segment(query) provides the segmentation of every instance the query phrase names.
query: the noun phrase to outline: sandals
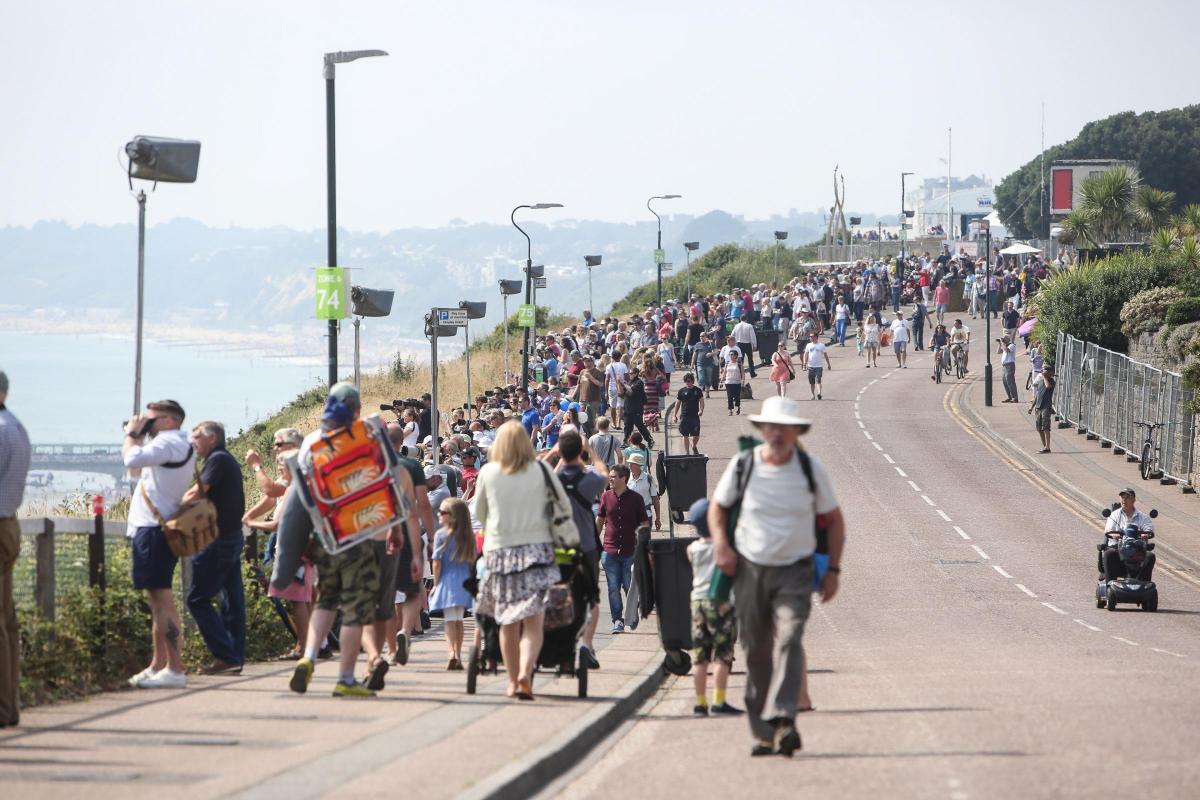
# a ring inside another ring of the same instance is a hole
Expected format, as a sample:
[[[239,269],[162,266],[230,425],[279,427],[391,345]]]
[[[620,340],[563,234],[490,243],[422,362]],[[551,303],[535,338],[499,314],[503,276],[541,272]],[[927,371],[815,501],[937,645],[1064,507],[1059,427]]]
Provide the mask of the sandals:
[[[531,682],[526,679],[519,679],[517,683],[517,687],[513,695],[517,699],[523,701],[533,701],[534,697],[531,686]]]

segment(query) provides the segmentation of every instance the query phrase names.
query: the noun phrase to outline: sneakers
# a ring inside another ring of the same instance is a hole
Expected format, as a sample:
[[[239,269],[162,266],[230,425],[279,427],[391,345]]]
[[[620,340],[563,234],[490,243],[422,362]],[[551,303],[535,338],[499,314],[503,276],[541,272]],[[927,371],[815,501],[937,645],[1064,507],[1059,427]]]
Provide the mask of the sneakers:
[[[376,692],[371,690],[364,684],[357,682],[348,684],[338,681],[333,689],[332,696],[337,697],[366,698],[372,698],[376,696]]]
[[[422,632],[428,631],[431,627],[431,619],[429,614],[426,610],[421,610],[420,615],[420,624]]]
[[[611,632],[614,636],[615,635],[624,633],[624,624],[622,620],[619,620],[614,623]]]
[[[695,705],[693,709],[693,717],[709,717],[709,711],[708,706],[704,705]]]
[[[774,755],[775,751],[773,743],[771,740],[757,739],[752,747],[750,755],[754,757]]]
[[[385,685],[385,677],[389,668],[387,661],[380,657],[369,671],[367,679],[365,682],[367,689],[376,692],[382,690]]]
[[[138,688],[174,688],[181,689],[186,688],[187,682],[186,674],[182,672],[175,672],[167,668],[142,679],[137,685]]]
[[[396,663],[402,666],[407,664],[409,653],[409,638],[407,633],[403,631],[398,631],[396,635],[396,646],[395,659]]]
[[[802,748],[801,738],[799,733],[791,722],[787,721],[780,724],[775,733],[775,746],[780,755],[787,757],[791,757],[794,752]]]
[[[744,711],[733,706],[726,702],[721,703],[723,704],[711,706],[710,713],[713,715],[720,715],[737,716],[743,714]]]
[[[600,664],[592,650],[585,645],[581,645],[579,649],[579,660],[581,664],[586,665],[589,670],[596,670],[600,669]]]
[[[289,683],[289,688],[294,692],[302,694],[306,692],[309,684],[312,678],[314,667],[313,661],[309,658],[305,657],[300,659],[297,663]]]
[[[728,412],[728,416],[733,416],[733,411],[731,408]]]
[[[134,688],[140,688],[141,682],[146,679],[153,677],[157,672],[150,667],[148,667],[128,679],[128,684]]]

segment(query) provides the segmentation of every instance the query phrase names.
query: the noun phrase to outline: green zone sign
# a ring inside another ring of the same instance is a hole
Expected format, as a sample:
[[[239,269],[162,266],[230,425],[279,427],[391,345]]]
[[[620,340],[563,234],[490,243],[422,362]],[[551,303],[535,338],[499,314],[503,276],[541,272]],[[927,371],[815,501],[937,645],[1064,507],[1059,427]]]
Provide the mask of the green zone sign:
[[[654,252],[654,260],[656,264],[661,264],[665,262],[665,249],[656,249]]]
[[[517,324],[519,327],[532,328],[536,326],[536,319],[535,306],[532,304],[520,304],[517,309]]]
[[[347,316],[347,292],[345,271],[341,268],[333,267],[317,267],[315,271],[316,318],[324,320],[340,320]]]

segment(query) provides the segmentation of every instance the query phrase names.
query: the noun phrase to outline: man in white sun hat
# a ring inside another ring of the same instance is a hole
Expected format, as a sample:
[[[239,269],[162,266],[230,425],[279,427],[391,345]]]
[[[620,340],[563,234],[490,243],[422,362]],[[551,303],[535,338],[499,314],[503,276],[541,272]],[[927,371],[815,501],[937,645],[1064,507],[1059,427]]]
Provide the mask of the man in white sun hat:
[[[818,538],[824,540],[829,565],[819,585],[823,603],[831,601],[837,592],[845,533],[843,518],[825,468],[802,448],[797,438],[808,430],[812,421],[801,416],[799,403],[787,397],[771,397],[763,402],[760,414],[749,416],[765,442],[732,460],[719,481],[709,507],[708,518],[717,568],[733,578],[739,634],[746,653],[747,684],[745,700],[754,741],[752,756],[778,753],[789,757],[802,746],[795,722],[805,670],[802,636],[810,612]]]

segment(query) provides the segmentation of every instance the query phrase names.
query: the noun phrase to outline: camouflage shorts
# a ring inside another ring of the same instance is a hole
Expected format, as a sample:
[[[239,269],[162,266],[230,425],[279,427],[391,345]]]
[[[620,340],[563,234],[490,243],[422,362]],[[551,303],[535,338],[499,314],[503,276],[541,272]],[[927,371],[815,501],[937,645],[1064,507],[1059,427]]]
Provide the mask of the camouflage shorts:
[[[319,609],[334,610],[340,608],[343,612],[343,625],[355,626],[371,624],[374,620],[380,592],[380,570],[372,542],[364,541],[343,552],[332,556],[318,546],[315,561],[317,568],[319,596],[317,603]]]
[[[737,629],[734,611],[731,606],[723,612],[719,611],[716,604],[711,600],[693,600],[691,601],[692,615],[692,658],[695,663],[708,663],[715,660],[730,664],[734,658],[734,647],[737,637]]]

